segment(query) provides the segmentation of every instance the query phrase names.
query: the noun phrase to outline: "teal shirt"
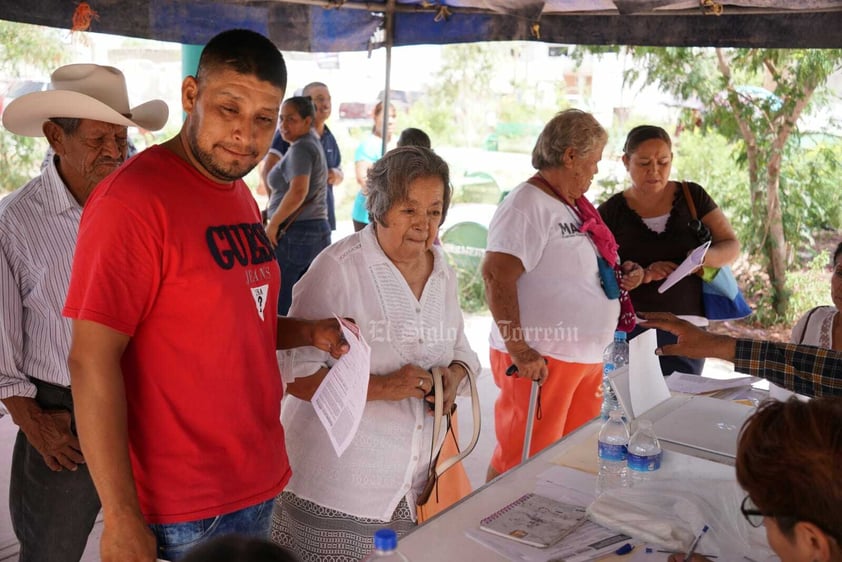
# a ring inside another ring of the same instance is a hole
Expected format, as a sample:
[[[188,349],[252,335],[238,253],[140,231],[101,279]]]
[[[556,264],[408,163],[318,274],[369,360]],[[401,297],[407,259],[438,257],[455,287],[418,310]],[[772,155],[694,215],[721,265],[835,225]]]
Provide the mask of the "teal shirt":
[[[354,162],[365,161],[375,163],[382,155],[382,139],[372,133],[360,143],[355,152]],[[352,214],[352,219],[358,222],[367,224],[369,221],[366,205],[367,198],[360,190],[356,196],[353,207]]]

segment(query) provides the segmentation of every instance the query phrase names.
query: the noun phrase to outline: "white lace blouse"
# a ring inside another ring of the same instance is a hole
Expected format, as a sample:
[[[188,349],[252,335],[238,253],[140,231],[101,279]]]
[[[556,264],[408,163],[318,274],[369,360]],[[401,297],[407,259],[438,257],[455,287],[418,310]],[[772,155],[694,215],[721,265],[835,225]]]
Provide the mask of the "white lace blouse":
[[[294,288],[290,316],[320,318],[336,315],[354,318],[371,348],[371,376],[388,374],[407,364],[415,364],[425,369],[448,365],[454,360],[463,361],[478,373],[480,365],[465,336],[457,294],[456,277],[439,246],[434,248],[434,268],[418,301],[401,274],[379,247],[372,226],[334,244],[320,254]],[[432,437],[432,420],[422,399],[410,398],[398,401],[368,401],[357,433],[349,448],[338,458],[310,403],[287,395],[282,410],[282,418],[293,476],[286,490],[310,501],[359,517],[388,520],[402,498],[406,497],[413,514],[415,510],[415,498],[425,482]],[[333,362],[326,353],[307,347],[279,354],[285,382],[310,375]]]

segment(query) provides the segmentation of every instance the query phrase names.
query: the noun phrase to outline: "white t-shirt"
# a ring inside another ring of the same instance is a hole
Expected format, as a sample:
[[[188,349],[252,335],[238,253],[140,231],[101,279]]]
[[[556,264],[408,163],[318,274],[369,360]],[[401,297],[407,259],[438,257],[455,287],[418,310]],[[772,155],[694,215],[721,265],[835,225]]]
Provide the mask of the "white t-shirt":
[[[600,284],[596,248],[587,235],[578,231],[582,221],[568,205],[529,184],[521,184],[510,193],[498,207],[489,227],[487,251],[506,253],[519,258],[526,270],[517,282],[520,321],[527,343],[543,355],[569,362],[586,363],[601,363],[603,350],[612,340],[620,312],[619,300],[607,298]],[[507,351],[497,325],[493,322],[490,343],[494,349]]]

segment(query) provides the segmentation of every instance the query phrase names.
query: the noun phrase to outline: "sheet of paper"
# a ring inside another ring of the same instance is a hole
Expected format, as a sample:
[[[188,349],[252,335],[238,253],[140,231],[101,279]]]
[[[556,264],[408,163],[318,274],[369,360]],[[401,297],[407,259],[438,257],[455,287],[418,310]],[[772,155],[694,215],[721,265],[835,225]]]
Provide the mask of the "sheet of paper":
[[[670,397],[670,392],[664,380],[658,357],[655,353],[657,345],[656,333],[655,329],[648,329],[629,342],[629,393],[634,417],[639,416],[654,406]]]
[[[710,240],[694,249],[685,259],[664,281],[658,288],[658,293],[663,293],[682,279],[692,274],[698,267],[702,265],[706,252],[710,245]]]
[[[667,387],[674,392],[680,392],[690,394],[702,394],[727,389],[746,387],[762,379],[757,377],[745,376],[727,379],[718,379],[690,374],[675,372],[672,375],[666,378]]]
[[[584,507],[590,504],[595,498],[596,476],[592,474],[564,466],[552,466],[536,476],[535,493],[550,498]]]
[[[312,397],[311,402],[318,417],[328,434],[337,456],[341,456],[352,440],[358,428],[365,407],[370,373],[370,347],[361,335],[357,326],[337,316],[344,335],[350,346],[350,350],[333,365]]]

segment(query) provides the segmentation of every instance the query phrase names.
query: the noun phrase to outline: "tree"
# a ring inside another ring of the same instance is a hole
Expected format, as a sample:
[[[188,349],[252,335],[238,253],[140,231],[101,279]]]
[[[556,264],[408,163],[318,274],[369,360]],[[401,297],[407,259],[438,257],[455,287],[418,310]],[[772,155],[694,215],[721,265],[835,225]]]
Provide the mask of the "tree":
[[[638,63],[625,76],[627,84],[640,80],[647,85],[657,85],[681,100],[700,104],[702,111],[689,113],[686,125],[715,130],[739,146],[739,158],[747,167],[752,216],[753,236],[743,242],[749,252],[760,251],[773,289],[772,302],[776,313],[781,317],[786,313],[789,297],[785,287],[787,265],[791,255],[783,222],[781,190],[781,174],[788,143],[811,102],[823,95],[821,88],[832,73],[842,68],[842,50],[808,50],[628,47],[624,50]]]
[[[66,46],[61,39],[59,31],[32,25],[0,21],[0,68],[4,68],[5,78],[33,77],[33,73],[38,77],[48,76],[52,70],[64,63],[67,58]],[[14,135],[0,127],[0,191],[14,189],[22,185],[32,178],[44,156],[45,143],[36,139]]]

